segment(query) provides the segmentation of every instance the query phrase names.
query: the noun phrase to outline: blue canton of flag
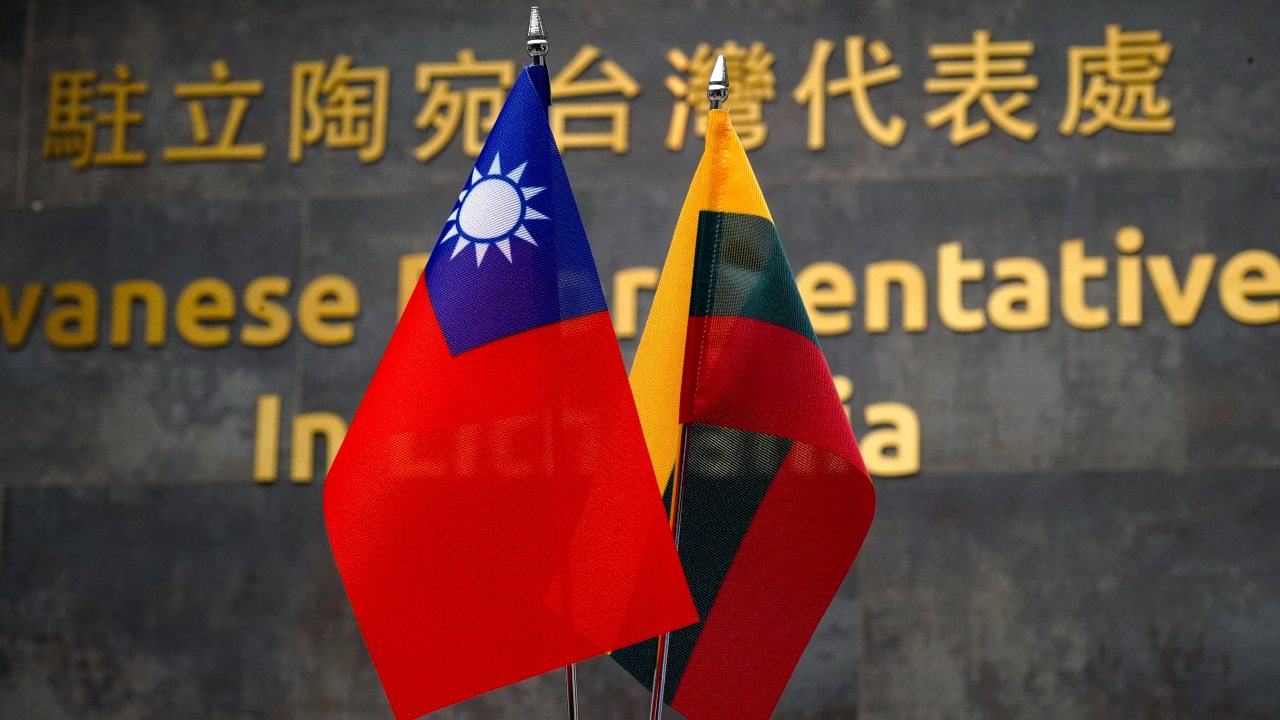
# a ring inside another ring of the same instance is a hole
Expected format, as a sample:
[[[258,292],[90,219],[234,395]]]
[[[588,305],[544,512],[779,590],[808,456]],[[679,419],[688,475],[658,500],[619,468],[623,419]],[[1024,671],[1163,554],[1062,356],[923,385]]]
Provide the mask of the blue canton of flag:
[[[530,329],[604,310],[606,305],[589,246],[563,164],[548,123],[549,81],[545,66],[530,66],[519,76],[452,211],[431,256],[424,275],[435,313],[451,352],[456,355],[479,346]]]

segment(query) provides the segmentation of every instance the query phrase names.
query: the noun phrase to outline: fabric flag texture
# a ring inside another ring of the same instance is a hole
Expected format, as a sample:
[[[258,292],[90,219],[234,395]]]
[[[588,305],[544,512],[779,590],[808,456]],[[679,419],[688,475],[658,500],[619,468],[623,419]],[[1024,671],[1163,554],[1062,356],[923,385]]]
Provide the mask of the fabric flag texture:
[[[335,559],[363,636],[396,717],[409,719],[513,682],[615,649],[697,620],[659,499],[636,410],[587,239],[548,122],[549,84],[545,67],[531,66],[518,77],[397,326],[325,482],[325,518]]]
[[[859,551],[871,523],[875,501],[872,486],[758,184],[725,110],[712,110],[709,116],[705,150],[681,213],[630,376],[652,461],[668,506],[685,424],[688,428],[683,457],[683,508],[679,553],[702,622],[671,634],[665,701],[692,720],[765,720],[770,716],[807,643]],[[613,652],[613,659],[652,690],[657,639]]]

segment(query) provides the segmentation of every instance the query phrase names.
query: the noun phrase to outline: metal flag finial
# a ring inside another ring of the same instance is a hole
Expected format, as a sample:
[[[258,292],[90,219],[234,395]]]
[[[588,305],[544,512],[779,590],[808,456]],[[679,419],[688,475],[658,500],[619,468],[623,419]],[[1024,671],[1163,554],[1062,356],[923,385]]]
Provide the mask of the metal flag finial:
[[[721,109],[728,96],[729,82],[725,57],[719,54],[709,79],[707,94],[710,109]]]
[[[548,52],[548,43],[539,8],[538,6],[531,6],[528,25],[526,46],[528,55],[532,58],[532,65],[545,65],[545,57]]]

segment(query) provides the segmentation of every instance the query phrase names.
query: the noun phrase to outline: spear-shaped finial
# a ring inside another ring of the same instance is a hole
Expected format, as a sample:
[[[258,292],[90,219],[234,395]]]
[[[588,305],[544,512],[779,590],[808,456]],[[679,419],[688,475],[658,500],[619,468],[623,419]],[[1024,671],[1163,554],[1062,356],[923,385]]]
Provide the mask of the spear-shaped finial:
[[[707,94],[710,109],[721,109],[728,96],[729,82],[725,57],[719,54],[709,79]]]
[[[544,65],[548,47],[547,37],[538,6],[531,6],[530,11],[526,45],[528,54],[532,59],[532,65]]]

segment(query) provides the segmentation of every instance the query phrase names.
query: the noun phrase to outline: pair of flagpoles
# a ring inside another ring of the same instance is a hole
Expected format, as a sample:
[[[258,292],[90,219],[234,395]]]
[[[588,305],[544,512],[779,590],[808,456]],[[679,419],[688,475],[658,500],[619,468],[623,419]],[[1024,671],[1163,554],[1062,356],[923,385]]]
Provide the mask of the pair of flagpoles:
[[[683,490],[689,431],[687,424],[682,430],[677,466],[672,479],[672,493],[670,521],[675,545],[679,547],[681,525]],[[670,631],[659,636],[655,665],[650,712],[650,720],[661,720],[665,703],[665,699]],[[538,6],[531,6],[526,41],[526,49],[533,65],[544,65],[549,46],[547,37]],[[707,93],[710,110],[721,109],[728,96],[729,83],[725,58],[719,55],[709,78]],[[571,664],[565,669],[566,693],[566,720],[578,720],[577,664]]]

